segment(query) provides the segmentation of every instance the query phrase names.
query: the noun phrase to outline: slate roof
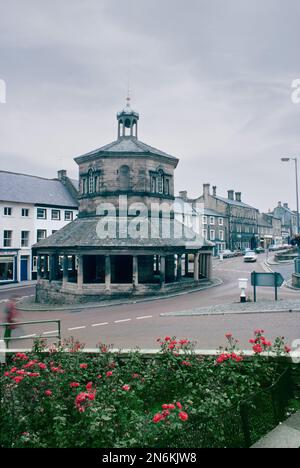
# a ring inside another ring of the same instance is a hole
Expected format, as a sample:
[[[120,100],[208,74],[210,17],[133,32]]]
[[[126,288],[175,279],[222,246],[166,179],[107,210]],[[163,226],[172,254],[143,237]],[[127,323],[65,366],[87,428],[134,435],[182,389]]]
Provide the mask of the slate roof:
[[[116,221],[116,237],[102,238],[99,234],[99,228],[97,229],[99,221],[105,219],[98,216],[92,216],[94,217],[78,218],[46,239],[42,240],[32,248],[75,248],[79,247],[88,248],[157,248],[179,247],[200,248],[203,246],[210,247],[214,245],[210,242],[205,240],[183,225],[175,220],[171,220],[171,235],[163,236],[159,229],[152,225],[150,230],[150,220],[146,219],[142,223],[139,235],[135,238],[126,235],[126,219],[121,223],[119,218],[104,218],[110,221]],[[184,232],[186,236],[179,236],[173,233],[180,233]],[[148,234],[144,234],[144,228]],[[127,227],[129,222],[127,220]]]
[[[4,171],[0,171],[0,201],[10,202],[25,203],[39,205],[43,205],[69,207],[77,208],[78,204],[76,200],[72,196],[62,182],[56,179],[48,179],[35,176],[10,172]]]
[[[211,209],[204,208],[204,215],[212,216],[222,218],[227,218],[228,216],[224,214],[220,213],[217,212]]]
[[[173,161],[177,166],[179,159],[164,152],[158,149],[148,145],[142,142],[136,138],[131,136],[126,136],[119,139],[107,145],[85,154],[81,156],[76,157],[75,160],[78,163],[82,162],[91,158],[98,157],[112,156],[120,153],[137,155],[139,156],[150,155],[154,155],[163,157]]]
[[[257,211],[258,211],[257,209],[249,205],[242,202],[237,201],[235,200],[231,200],[227,198],[219,197],[221,196],[217,196],[213,198],[215,198],[224,202],[230,205],[235,206],[239,206],[241,207],[255,209]]]

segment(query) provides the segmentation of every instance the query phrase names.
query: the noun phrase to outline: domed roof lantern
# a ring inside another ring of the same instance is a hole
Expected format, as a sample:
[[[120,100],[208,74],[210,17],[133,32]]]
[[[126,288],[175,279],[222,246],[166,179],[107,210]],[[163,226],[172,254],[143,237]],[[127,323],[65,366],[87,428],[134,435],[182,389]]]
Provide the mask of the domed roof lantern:
[[[139,113],[132,109],[130,102],[131,100],[129,94],[127,98],[127,103],[124,109],[117,113],[118,127],[118,139],[128,136],[138,139],[138,127]]]

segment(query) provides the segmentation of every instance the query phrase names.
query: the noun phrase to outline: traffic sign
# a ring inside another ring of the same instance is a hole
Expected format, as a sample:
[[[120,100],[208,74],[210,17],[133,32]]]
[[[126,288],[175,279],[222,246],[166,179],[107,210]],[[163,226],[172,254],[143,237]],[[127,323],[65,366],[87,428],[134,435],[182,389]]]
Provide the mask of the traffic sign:
[[[278,288],[282,286],[284,282],[284,278],[283,277],[280,273],[276,272],[272,273],[261,273],[253,272],[251,275],[251,283],[254,288],[254,300],[256,303],[256,289],[258,286],[263,287],[274,287],[275,291],[275,300],[278,300]]]

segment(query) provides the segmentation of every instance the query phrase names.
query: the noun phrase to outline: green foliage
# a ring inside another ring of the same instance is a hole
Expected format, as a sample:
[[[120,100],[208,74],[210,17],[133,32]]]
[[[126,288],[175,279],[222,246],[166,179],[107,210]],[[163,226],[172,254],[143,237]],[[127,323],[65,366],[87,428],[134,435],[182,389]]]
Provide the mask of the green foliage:
[[[148,360],[137,351],[125,357],[112,352],[108,346],[99,344],[99,353],[85,354],[81,344],[71,340],[44,352],[45,342],[36,342],[30,355],[18,353],[5,365],[0,378],[1,404],[1,424],[0,447],[95,447],[154,447],[189,446],[187,435],[195,432],[199,446],[228,446],[228,429],[236,423],[235,414],[239,414],[240,404],[252,395],[272,385],[283,370],[277,362],[261,356],[260,349],[282,355],[288,353],[282,339],[277,339],[273,345],[266,341],[260,329],[252,341],[257,353],[248,361],[237,349],[237,343],[231,335],[227,335],[228,345],[217,358],[197,356],[190,341],[167,337],[159,341],[161,349],[159,354]],[[237,434],[231,434],[231,446],[238,445]]]

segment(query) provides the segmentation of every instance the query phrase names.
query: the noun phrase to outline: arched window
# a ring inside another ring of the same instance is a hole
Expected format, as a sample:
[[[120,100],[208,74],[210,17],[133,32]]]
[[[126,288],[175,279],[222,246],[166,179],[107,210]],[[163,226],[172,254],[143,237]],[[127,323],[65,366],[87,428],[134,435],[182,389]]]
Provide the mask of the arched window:
[[[88,175],[88,190],[89,194],[90,194],[94,193],[95,189],[95,181],[93,171],[94,170],[90,169]]]
[[[125,165],[121,167],[119,173],[120,185],[120,189],[123,190],[129,190],[130,186],[130,170],[128,166]]]
[[[163,194],[164,192],[164,174],[162,170],[160,170],[158,171],[157,186],[157,191],[159,194]]]

